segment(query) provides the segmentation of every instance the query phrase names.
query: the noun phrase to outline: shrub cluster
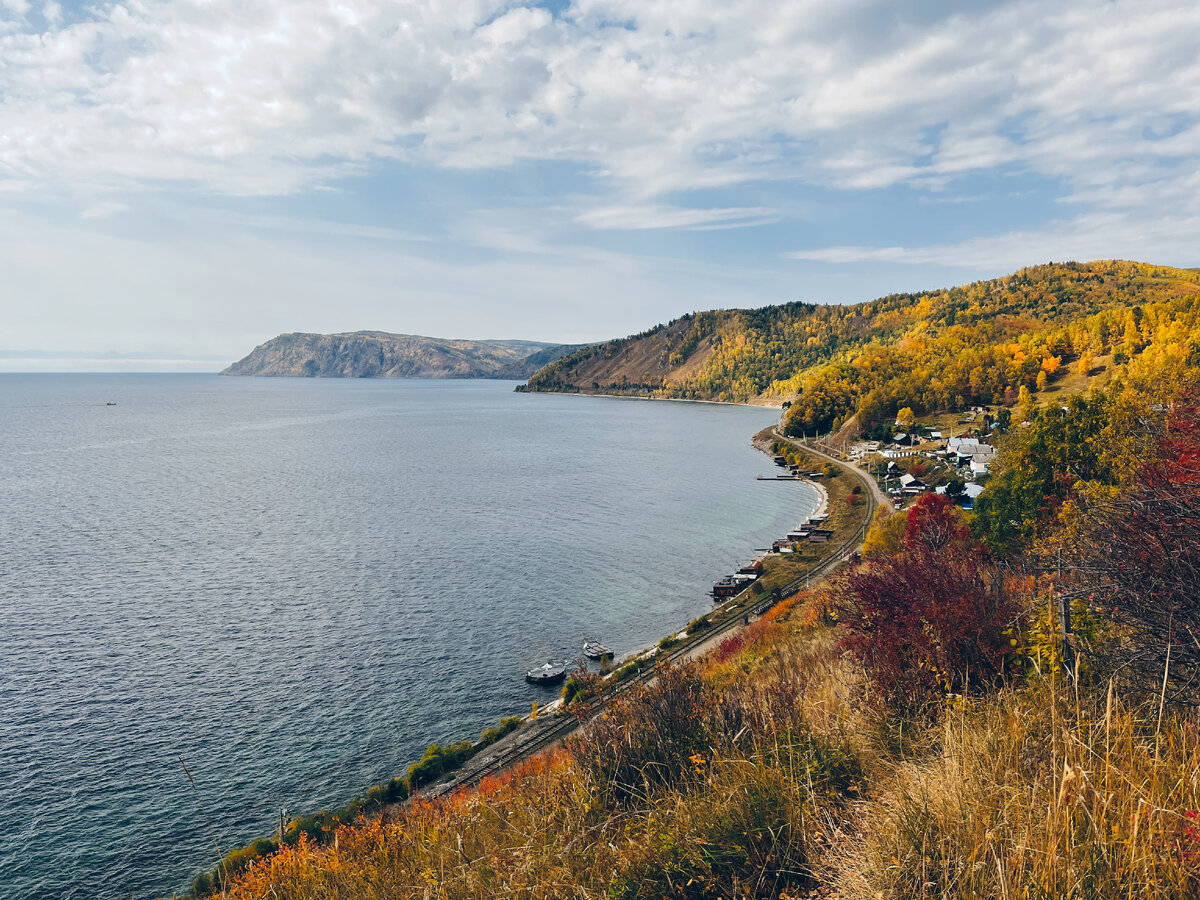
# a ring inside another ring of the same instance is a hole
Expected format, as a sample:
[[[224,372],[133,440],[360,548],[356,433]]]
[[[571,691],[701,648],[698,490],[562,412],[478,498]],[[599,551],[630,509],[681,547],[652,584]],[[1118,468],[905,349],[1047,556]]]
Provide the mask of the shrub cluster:
[[[350,823],[392,804],[405,800],[418,788],[463,765],[475,752],[498,741],[517,729],[523,720],[514,716],[502,719],[499,725],[484,730],[478,744],[463,740],[442,748],[438,743],[430,744],[420,761],[411,765],[405,775],[374,786],[339,809],[322,811],[294,819],[287,823],[281,836],[283,846],[294,846],[304,842],[321,843],[342,824]],[[229,852],[211,872],[201,872],[194,880],[189,894],[197,899],[219,893],[254,861],[277,851],[281,845],[273,839],[259,838],[247,845]]]
[[[983,563],[980,549],[971,538],[956,508],[943,495],[925,494],[907,512],[906,528],[899,552],[876,560],[868,567],[851,569],[843,578],[844,601],[839,612],[842,646],[857,655],[885,698],[902,705],[925,703],[944,692],[958,693],[971,684],[987,683],[1002,671],[1011,646],[1010,629],[1016,614],[1016,603]]]

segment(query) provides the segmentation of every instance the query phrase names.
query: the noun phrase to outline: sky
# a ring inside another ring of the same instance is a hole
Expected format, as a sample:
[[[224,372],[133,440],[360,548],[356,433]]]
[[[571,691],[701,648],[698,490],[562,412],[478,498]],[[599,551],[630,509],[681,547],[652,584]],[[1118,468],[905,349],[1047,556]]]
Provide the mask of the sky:
[[[133,0],[125,3],[0,0],[0,371],[217,370],[280,332],[378,330],[458,338],[587,342],[634,333],[691,311],[787,302],[856,302],[895,292],[947,287],[1050,261],[1124,258],[1181,266],[1200,266],[1200,4],[1187,0],[988,2],[865,0],[555,0],[539,4],[477,0]]]

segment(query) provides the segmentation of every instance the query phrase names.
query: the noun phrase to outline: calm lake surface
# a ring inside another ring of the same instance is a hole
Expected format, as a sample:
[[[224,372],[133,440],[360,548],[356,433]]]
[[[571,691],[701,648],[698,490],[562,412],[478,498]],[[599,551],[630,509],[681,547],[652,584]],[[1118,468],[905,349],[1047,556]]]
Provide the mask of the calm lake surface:
[[[778,412],[741,407],[513,393],[513,382],[242,379],[205,375],[0,375],[0,898],[148,897],[186,889],[197,872],[215,865],[214,843],[179,761],[187,763],[222,850],[272,832],[281,807],[298,814],[337,804],[407,768],[429,743],[465,738],[554,694],[523,682],[523,671],[550,658],[577,658],[584,637],[601,639],[622,655],[648,645],[710,608],[709,585],[812,511],[817,495],[804,483],[755,481],[773,468],[747,441]]]

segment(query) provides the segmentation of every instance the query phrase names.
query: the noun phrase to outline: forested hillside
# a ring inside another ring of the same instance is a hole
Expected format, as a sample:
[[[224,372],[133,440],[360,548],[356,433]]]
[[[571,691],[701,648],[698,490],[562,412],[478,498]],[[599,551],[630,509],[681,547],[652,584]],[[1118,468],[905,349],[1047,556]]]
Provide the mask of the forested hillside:
[[[800,588],[811,570],[801,551],[766,555],[764,577],[797,589],[697,660],[676,667],[660,657],[654,681],[625,691],[607,707],[590,707],[605,676],[578,671],[563,694],[564,712],[591,723],[566,744],[479,784],[432,799],[419,792],[446,759],[472,750],[469,742],[433,748],[407,771],[339,810],[282,822],[276,836],[234,851],[196,879],[192,896],[320,898],[530,897],[833,900],[1095,897],[1188,900],[1200,896],[1200,414],[1196,274],[1125,263],[1032,268],[1009,278],[936,294],[888,298],[851,308],[782,307],[694,316],[574,358],[560,373],[637,358],[699,382],[717,361],[763,360],[827,350],[792,378],[801,409],[814,409],[823,372],[837,375],[839,410],[903,402],[927,407],[1016,397],[1015,413],[995,422],[999,456],[971,511],[930,489],[910,499],[903,514],[882,503],[862,549],[826,580]],[[857,505],[873,464],[841,465],[829,457],[823,477],[833,510]],[[806,457],[829,442],[776,440],[771,447]]]
[[[902,514],[880,515],[862,553],[832,578],[781,602],[695,663],[658,665],[655,682],[629,690],[593,719],[589,690],[602,676],[579,673],[565,713],[592,722],[578,737],[472,789],[385,806],[400,778],[367,792],[374,805],[282,823],[277,837],[232,853],[196,882],[193,896],[299,900],[502,896],[591,900],[753,900],[879,900],[1073,897],[1190,900],[1200,895],[1200,405],[1192,380],[1174,382],[1143,353],[1127,378],[1058,405],[1025,405],[1021,425],[1002,436],[999,469],[971,514],[937,493],[924,493]],[[786,577],[804,562],[779,555],[767,561],[767,572]],[[401,797],[438,755],[432,748],[402,784]],[[860,478],[842,466],[834,480]]]
[[[851,306],[792,303],[753,310],[721,310],[691,314],[643,333],[581,350],[539,370],[530,380],[527,390],[636,394],[652,397],[793,403],[788,422],[791,433],[837,429],[853,416],[861,429],[891,417],[903,406],[922,414],[972,404],[1014,403],[1023,384],[1032,392],[1046,391],[1073,380],[1081,388],[1090,380],[1107,381],[1144,356],[1155,357],[1157,369],[1185,363],[1200,347],[1200,272],[1122,261],[1038,265],[1002,278],[939,291],[893,295]]]

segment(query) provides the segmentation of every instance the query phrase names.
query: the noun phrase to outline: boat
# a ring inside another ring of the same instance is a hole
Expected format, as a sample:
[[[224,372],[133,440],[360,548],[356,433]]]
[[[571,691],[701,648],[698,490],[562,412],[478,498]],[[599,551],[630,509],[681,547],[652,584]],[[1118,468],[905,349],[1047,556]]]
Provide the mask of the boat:
[[[559,683],[565,678],[567,664],[550,661],[537,668],[528,671],[525,676],[526,680],[531,683],[543,685],[551,685]]]
[[[738,581],[732,576],[728,576],[714,583],[712,592],[714,599],[721,599],[731,597],[741,592],[746,585]]]
[[[613,651],[600,642],[588,640],[584,642],[582,648],[585,655],[592,659],[601,659],[614,656]]]

